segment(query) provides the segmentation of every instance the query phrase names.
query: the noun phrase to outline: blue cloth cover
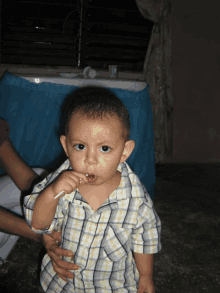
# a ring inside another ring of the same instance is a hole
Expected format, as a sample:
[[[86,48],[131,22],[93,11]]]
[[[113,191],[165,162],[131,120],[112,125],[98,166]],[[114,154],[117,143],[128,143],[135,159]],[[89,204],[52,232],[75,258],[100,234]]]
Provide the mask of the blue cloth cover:
[[[60,131],[60,107],[67,94],[79,87],[44,82],[39,84],[30,82],[13,74],[6,72],[0,82],[0,91],[1,95],[0,106],[0,118],[4,119],[9,123],[10,129],[10,137],[13,144],[20,155],[31,167],[39,167],[51,170],[59,167],[66,158],[65,154],[59,141]],[[127,162],[132,169],[137,174],[153,200],[154,195],[155,179],[154,137],[152,108],[148,88],[148,84],[145,89],[137,92],[127,90],[110,88],[123,102],[129,111],[131,126],[131,134],[130,138],[136,142],[136,147]],[[5,173],[0,167],[0,176]]]

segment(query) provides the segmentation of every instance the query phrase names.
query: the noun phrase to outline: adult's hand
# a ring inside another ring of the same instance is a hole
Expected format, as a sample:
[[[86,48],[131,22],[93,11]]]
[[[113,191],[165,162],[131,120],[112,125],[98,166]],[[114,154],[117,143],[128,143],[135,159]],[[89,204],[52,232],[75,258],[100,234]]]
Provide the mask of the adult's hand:
[[[74,255],[72,251],[67,250],[63,249],[58,246],[58,242],[61,242],[61,232],[58,232],[54,230],[53,231],[50,235],[46,234],[42,236],[44,246],[47,251],[47,253],[51,259],[54,271],[58,274],[58,276],[66,282],[67,282],[67,278],[73,279],[75,275],[68,270],[75,270],[80,269],[78,268],[80,267],[73,263],[69,263],[63,260],[62,260],[61,256],[65,256],[74,258]]]

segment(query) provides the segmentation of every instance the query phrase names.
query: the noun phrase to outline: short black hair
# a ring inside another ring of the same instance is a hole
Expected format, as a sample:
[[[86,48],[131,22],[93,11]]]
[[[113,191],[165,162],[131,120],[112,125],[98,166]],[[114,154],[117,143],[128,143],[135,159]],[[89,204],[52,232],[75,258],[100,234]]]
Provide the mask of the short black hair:
[[[129,140],[130,134],[130,123],[129,114],[127,109],[121,100],[110,90],[106,88],[97,86],[84,86],[86,87],[81,87],[75,90],[67,96],[63,103],[61,113],[63,117],[62,126],[62,135],[67,135],[68,131],[69,122],[73,114],[76,114],[77,112],[81,112],[90,118],[101,118],[105,117],[109,115],[116,115],[123,124],[124,126],[123,136],[126,141]]]

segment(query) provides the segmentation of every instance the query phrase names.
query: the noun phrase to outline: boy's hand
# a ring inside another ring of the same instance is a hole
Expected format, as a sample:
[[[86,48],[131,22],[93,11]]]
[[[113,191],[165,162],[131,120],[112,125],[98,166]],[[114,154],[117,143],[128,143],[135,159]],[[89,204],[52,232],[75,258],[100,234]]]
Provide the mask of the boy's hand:
[[[88,181],[88,180],[85,174],[73,171],[64,171],[55,179],[51,185],[51,189],[52,188],[55,195],[59,194],[60,192],[64,191],[64,193],[60,196],[64,196],[65,194],[69,194],[77,188],[78,188],[81,183],[87,183]]]
[[[76,264],[70,263],[67,262],[61,259],[61,256],[68,256],[73,258],[74,256],[73,252],[68,250],[63,249],[59,247],[56,241],[61,242],[61,232],[58,232],[54,230],[53,231],[50,235],[45,234],[44,236],[43,234],[43,244],[45,248],[47,251],[47,253],[51,259],[54,271],[58,274],[58,276],[66,282],[67,282],[67,278],[73,279],[75,275],[68,270],[76,270],[80,268]]]
[[[139,277],[139,284],[137,293],[155,293],[155,289],[152,279],[152,277],[141,275]]]

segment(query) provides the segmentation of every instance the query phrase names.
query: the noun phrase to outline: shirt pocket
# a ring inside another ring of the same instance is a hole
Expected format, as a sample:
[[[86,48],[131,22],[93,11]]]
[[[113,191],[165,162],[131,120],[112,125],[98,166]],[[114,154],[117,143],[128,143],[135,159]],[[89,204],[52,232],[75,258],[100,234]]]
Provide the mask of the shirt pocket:
[[[102,256],[106,261],[117,262],[124,261],[128,255],[129,252],[131,248],[131,235],[132,229],[124,228],[122,228],[122,225],[118,224],[110,224],[108,227],[104,237],[104,243],[103,247]]]

